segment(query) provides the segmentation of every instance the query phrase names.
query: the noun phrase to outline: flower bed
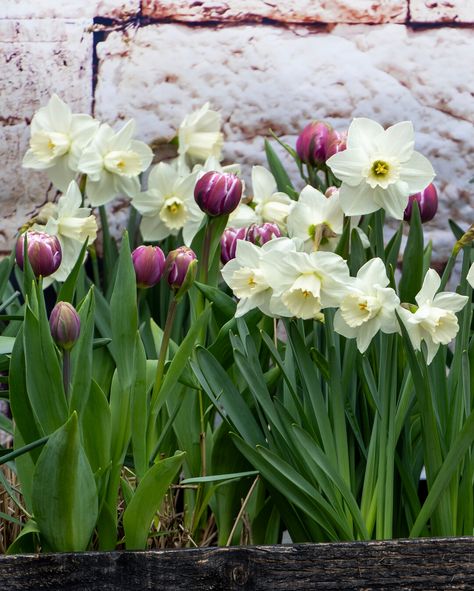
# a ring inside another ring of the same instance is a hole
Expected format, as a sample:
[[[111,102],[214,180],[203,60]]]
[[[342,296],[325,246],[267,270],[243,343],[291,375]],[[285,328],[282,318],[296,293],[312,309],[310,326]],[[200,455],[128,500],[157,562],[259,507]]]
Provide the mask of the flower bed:
[[[474,347],[472,324],[473,248],[474,228],[451,223],[454,247],[442,277],[431,267],[431,244],[424,244],[422,223],[435,216],[438,197],[431,163],[415,150],[412,123],[402,122],[385,129],[369,119],[354,119],[346,135],[319,121],[302,130],[295,149],[274,138],[291,156],[302,179],[293,183],[270,141],[264,143],[269,168],[253,166],[251,188],[243,183],[238,164],[221,164],[220,116],[207,106],[185,118],[172,142],[178,157],[155,165],[142,180],[154,157],[149,147],[133,138],[133,121],[116,131],[86,115],[74,114],[56,95],[34,116],[24,166],[46,171],[62,195],[25,223],[12,256],[0,263],[0,370],[12,418],[2,415],[0,427],[13,437],[13,445],[0,448],[2,498],[2,546],[10,553],[159,548],[281,542],[284,531],[295,542],[385,539],[405,537],[473,535]],[[130,218],[119,248],[110,234],[105,204],[124,194],[131,199]],[[457,258],[462,261],[458,287],[452,292],[446,288]],[[384,218],[401,220],[387,240]],[[427,498],[418,492],[421,472],[426,474]],[[96,248],[97,207],[103,243]]]

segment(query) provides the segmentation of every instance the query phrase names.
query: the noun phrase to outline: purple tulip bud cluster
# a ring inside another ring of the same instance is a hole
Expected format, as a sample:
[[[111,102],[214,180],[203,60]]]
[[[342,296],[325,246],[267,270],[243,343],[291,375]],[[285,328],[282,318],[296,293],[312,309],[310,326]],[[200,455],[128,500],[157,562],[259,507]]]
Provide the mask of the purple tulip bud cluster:
[[[62,259],[62,252],[60,243],[58,238],[43,232],[33,231],[28,231],[20,236],[16,245],[16,261],[20,268],[23,269],[24,263],[24,249],[25,235],[27,242],[27,256],[32,269],[36,277],[47,277],[53,274],[60,266]]]
[[[433,183],[430,183],[424,190],[409,197],[408,204],[404,212],[404,220],[410,222],[412,214],[412,210],[414,201],[417,201],[420,213],[422,224],[433,219],[437,211],[438,205],[438,197],[436,188]]]
[[[321,166],[334,154],[346,149],[346,134],[335,131],[328,123],[320,121],[313,121],[304,128],[297,138],[296,147],[297,154],[302,162],[312,166]]]
[[[72,348],[79,338],[81,325],[79,316],[74,307],[69,302],[59,301],[52,310],[49,321],[51,334],[57,345],[64,350],[68,350]]]
[[[231,228],[226,228],[221,238],[221,262],[224,264],[235,258],[237,243],[238,240],[244,240],[252,243],[258,246],[261,246],[272,239],[281,237],[281,232],[277,224],[268,222],[261,224],[253,224],[247,228],[241,228],[237,229]]]
[[[143,245],[136,248],[132,253],[132,260],[136,276],[137,286],[141,288],[150,288],[157,284],[164,275],[168,283],[173,290],[179,290],[186,281],[190,286],[195,276],[195,269],[197,262],[196,254],[188,247],[182,246],[170,252],[166,257],[161,249],[157,246],[147,246]],[[192,266],[192,272],[188,273],[189,266]]]
[[[196,202],[202,211],[212,217],[227,215],[236,209],[241,200],[243,187],[240,179],[235,175],[228,173],[215,172],[211,171],[206,173],[197,181],[194,191],[194,197]]]

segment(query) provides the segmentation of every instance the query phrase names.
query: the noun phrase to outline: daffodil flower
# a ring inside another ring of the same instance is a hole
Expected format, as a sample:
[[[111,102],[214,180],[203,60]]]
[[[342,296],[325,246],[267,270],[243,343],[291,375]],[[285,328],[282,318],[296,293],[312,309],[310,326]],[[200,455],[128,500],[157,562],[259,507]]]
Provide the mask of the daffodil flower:
[[[223,142],[223,135],[221,131],[221,116],[218,112],[211,110],[207,102],[202,108],[186,116],[180,125],[178,133],[179,147],[178,151],[180,155],[188,158],[192,163],[203,162],[211,155],[220,161]]]
[[[346,215],[358,215],[367,214],[383,208],[390,215],[397,219],[402,219],[410,195],[422,191],[433,179],[435,175],[432,165],[424,156],[414,150],[414,134],[412,122],[407,121],[398,123],[385,130],[377,122],[364,118],[355,118],[349,128],[346,150],[337,153],[327,160],[327,164],[342,183],[340,190],[340,200],[341,206]]]
[[[48,284],[53,280],[64,281],[68,276],[76,262],[86,238],[91,245],[95,240],[97,233],[97,224],[95,216],[91,214],[91,208],[82,207],[82,197],[79,188],[73,180],[69,186],[66,193],[60,197],[57,204],[48,203],[41,209],[37,218],[37,222],[31,229],[45,232],[51,235],[57,236],[60,242],[62,251],[62,263],[56,272],[48,278]]]
[[[285,253],[284,258],[279,252],[271,252],[262,261],[261,265],[264,272],[264,276],[274,293],[271,304],[271,310],[274,314],[284,316],[294,316],[305,319],[318,318],[322,308],[338,306],[346,292],[349,281],[349,270],[345,261],[335,253],[318,251],[310,253],[291,251]],[[266,244],[273,244],[274,240]]]
[[[370,260],[360,268],[356,277],[349,282],[347,294],[342,298],[334,319],[334,330],[347,338],[356,338],[358,348],[361,353],[365,352],[376,333],[380,331],[387,333],[398,332],[398,327],[395,312],[401,302],[393,288],[388,287],[389,281],[383,261],[379,257]]]
[[[262,166],[254,166],[252,169],[252,180],[253,198],[252,203],[255,204],[255,213],[258,219],[258,223],[267,222],[273,222],[277,224],[282,231],[286,231],[286,220],[293,202],[288,195],[277,190],[277,184],[273,174]]]
[[[399,313],[404,323],[414,348],[419,351],[423,340],[427,345],[427,363],[430,364],[437,352],[441,344],[446,345],[454,339],[459,329],[458,319],[456,315],[466,304],[468,300],[467,296],[449,292],[443,292],[437,293],[441,282],[439,275],[433,269],[429,269],[425,276],[422,287],[415,299],[418,307],[414,312],[401,307]]]
[[[306,251],[323,249],[334,242],[332,239],[329,244],[330,239],[336,238],[342,234],[344,219],[344,215],[339,203],[339,194],[336,190],[328,197],[324,196],[321,192],[308,185],[301,192],[298,201],[294,202],[288,215],[287,223],[288,235],[292,237],[297,237],[304,241]]]
[[[201,224],[204,214],[199,208],[194,199],[194,187],[196,182],[197,172],[180,176],[176,167],[166,163],[161,162],[151,170],[148,180],[148,190],[137,194],[132,201],[132,205],[143,215],[140,227],[143,239],[147,241],[159,241],[171,235],[177,235],[182,229],[185,245],[190,245]]]
[[[45,170],[53,183],[60,191],[64,192],[77,173],[79,159],[85,147],[99,128],[99,122],[86,114],[72,114],[71,109],[54,93],[47,105],[36,112],[31,123],[31,129],[30,146],[23,159],[23,167],[38,170]]]
[[[270,241],[259,247],[249,242],[238,239],[235,257],[222,268],[222,275],[225,281],[239,300],[236,312],[236,317],[242,316],[250,310],[257,307],[265,314],[271,316],[279,315],[286,310],[278,305],[278,301],[272,302],[273,292],[263,267],[264,262],[270,254],[274,254],[279,260],[290,252],[297,251],[295,242],[286,238],[279,238]]]
[[[130,119],[119,132],[115,133],[108,124],[102,124],[90,143],[84,150],[78,164],[78,170],[87,175],[86,188],[86,194],[91,205],[96,206],[103,205],[121,193],[129,197],[133,197],[140,191],[139,174],[148,168],[151,163],[153,156],[151,149],[143,142],[132,139],[135,128],[135,122]]]

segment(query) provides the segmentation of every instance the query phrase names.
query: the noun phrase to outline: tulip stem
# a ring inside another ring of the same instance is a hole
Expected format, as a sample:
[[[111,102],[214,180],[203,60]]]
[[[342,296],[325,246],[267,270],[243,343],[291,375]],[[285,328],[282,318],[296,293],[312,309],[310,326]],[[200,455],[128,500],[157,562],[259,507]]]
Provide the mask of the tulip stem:
[[[64,389],[67,401],[69,401],[69,395],[71,376],[71,363],[70,350],[66,349],[63,352],[63,381]]]
[[[200,279],[202,283],[207,283],[208,279],[209,263],[209,259],[211,243],[212,233],[212,220],[206,225],[206,230],[204,238],[202,256],[201,266]]]

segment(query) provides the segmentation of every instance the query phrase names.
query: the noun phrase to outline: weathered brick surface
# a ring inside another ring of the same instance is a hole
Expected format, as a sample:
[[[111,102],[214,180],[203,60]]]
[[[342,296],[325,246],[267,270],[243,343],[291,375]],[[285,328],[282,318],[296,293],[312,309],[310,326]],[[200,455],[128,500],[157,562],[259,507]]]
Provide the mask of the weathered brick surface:
[[[97,45],[100,62],[96,101],[96,116],[113,121],[136,117],[140,136],[149,141],[171,137],[183,116],[207,100],[223,112],[227,140],[225,157],[245,162],[247,175],[251,164],[263,162],[262,138],[270,127],[293,143],[300,128],[312,118],[326,118],[339,129],[346,128],[353,116],[368,116],[388,125],[404,119],[413,119],[417,133],[417,148],[432,160],[437,172],[441,198],[440,214],[431,226],[439,256],[444,257],[452,240],[446,224],[449,215],[460,221],[472,218],[473,203],[468,183],[473,167],[472,119],[474,115],[472,92],[474,85],[473,72],[459,66],[460,56],[474,52],[474,37],[470,30],[439,28],[414,33],[397,24],[382,27],[338,26],[330,33],[316,33],[303,28],[256,27],[246,26],[219,29],[193,28],[170,24],[146,26],[129,36],[119,32],[111,33],[105,42]]]
[[[473,0],[410,0],[410,11],[411,21],[422,23],[474,23],[474,4]]]
[[[140,0],[63,0],[59,2],[56,0],[2,0],[1,7],[0,19],[13,19],[74,18],[83,19],[98,16],[116,18],[126,18],[130,16],[135,15],[139,12],[140,4]]]
[[[142,9],[144,16],[156,19],[169,18],[173,20],[187,22],[203,22],[208,21],[227,22],[245,22],[254,21],[259,22],[265,19],[293,23],[369,23],[404,22],[407,15],[408,0],[278,0],[270,2],[262,0],[206,0],[197,2],[189,0],[143,0]]]
[[[34,113],[41,105],[46,103],[51,93],[56,92],[76,111],[89,112],[91,107],[92,81],[92,35],[86,31],[92,22],[85,20],[42,19],[38,20],[0,20],[0,59],[3,65],[0,81],[0,93],[2,105],[0,121],[0,152],[2,165],[0,169],[1,205],[0,252],[5,252],[11,244],[18,227],[22,225],[29,214],[45,200],[49,182],[44,174],[21,168],[22,157],[28,146],[29,132],[28,126]]]

